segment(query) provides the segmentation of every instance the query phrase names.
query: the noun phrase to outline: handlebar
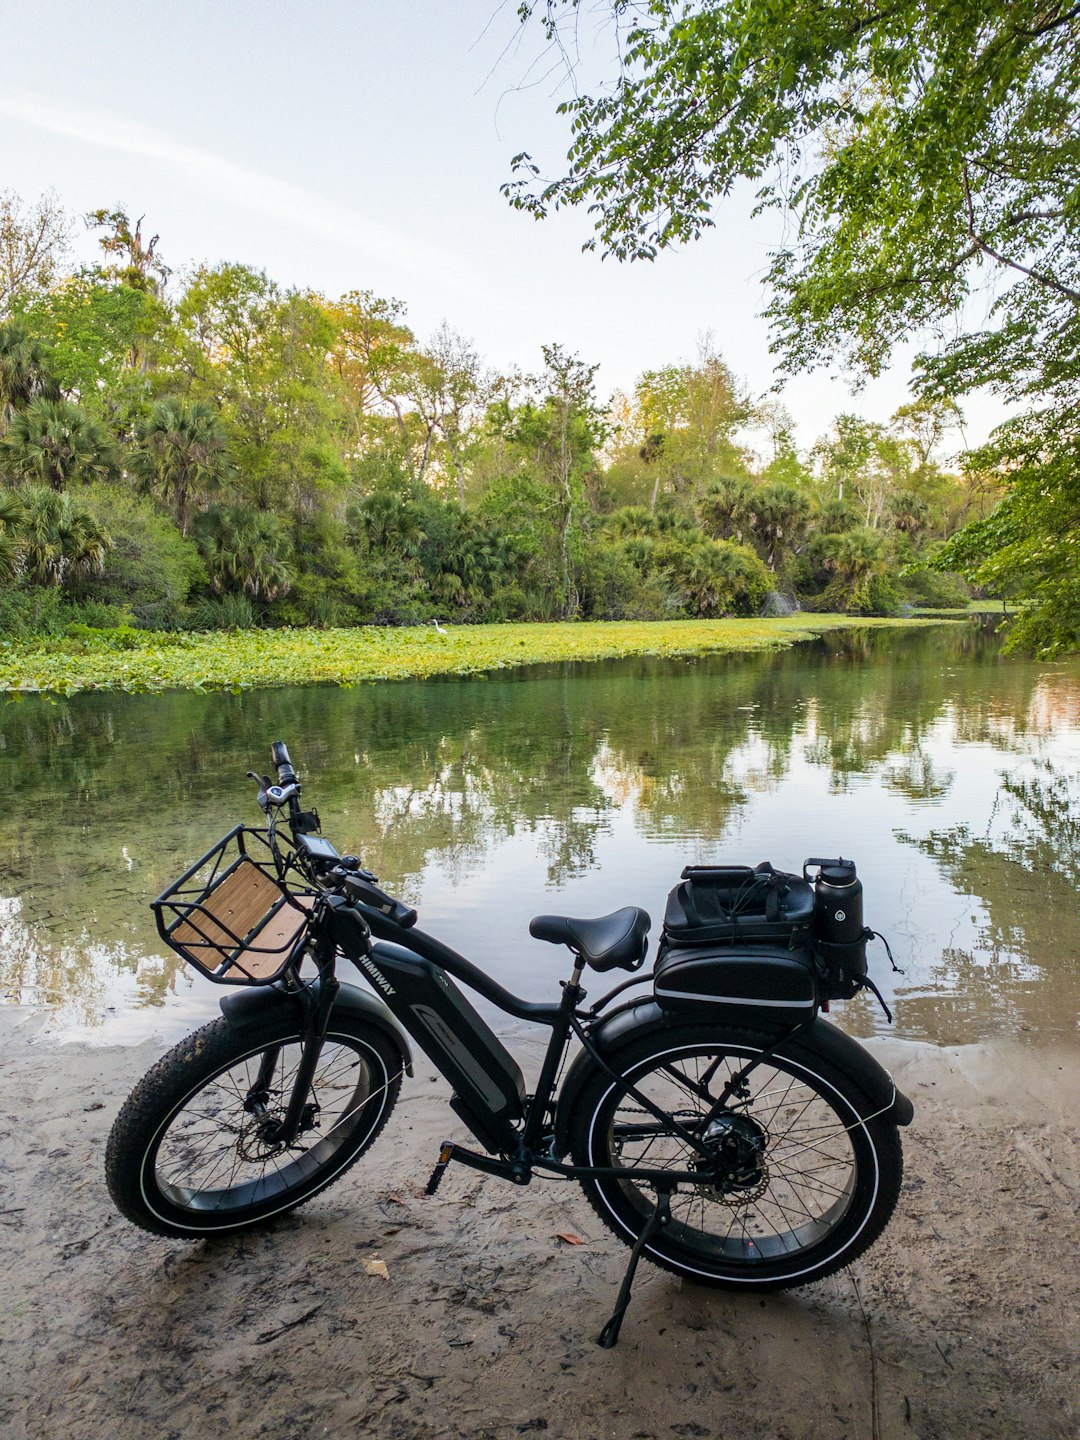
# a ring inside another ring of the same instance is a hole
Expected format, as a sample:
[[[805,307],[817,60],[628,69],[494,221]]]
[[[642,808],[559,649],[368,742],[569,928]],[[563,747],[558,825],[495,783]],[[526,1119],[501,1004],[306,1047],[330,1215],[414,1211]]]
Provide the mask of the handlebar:
[[[271,750],[272,763],[276,766],[279,781],[282,787],[295,783],[297,777],[290,760],[289,754],[285,741],[272,741]]]
[[[270,785],[268,777],[260,777],[249,771],[248,775],[260,781],[259,804],[269,816],[271,806],[288,806],[288,819],[301,869],[320,887],[342,895],[391,919],[403,928],[410,928],[417,921],[417,911],[380,889],[374,874],[364,869],[358,857],[350,855],[340,856],[331,843],[321,837],[317,811],[303,812],[299,805],[300,782],[292,765],[285,741],[278,740],[271,743],[271,760],[277,771],[279,785]],[[271,842],[273,846],[273,821],[271,821]]]

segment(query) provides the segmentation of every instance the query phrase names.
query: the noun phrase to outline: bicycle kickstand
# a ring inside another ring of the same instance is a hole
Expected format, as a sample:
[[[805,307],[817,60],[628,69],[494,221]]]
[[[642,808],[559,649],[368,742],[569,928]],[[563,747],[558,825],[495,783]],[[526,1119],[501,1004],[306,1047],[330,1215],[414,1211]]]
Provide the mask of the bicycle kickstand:
[[[633,1245],[626,1272],[619,1292],[615,1309],[597,1339],[597,1345],[609,1350],[617,1344],[623,1319],[630,1302],[633,1281],[641,1254],[648,1242],[659,1230],[670,1222],[670,1200],[676,1185],[672,1182],[656,1182],[656,1203],[652,1213]]]

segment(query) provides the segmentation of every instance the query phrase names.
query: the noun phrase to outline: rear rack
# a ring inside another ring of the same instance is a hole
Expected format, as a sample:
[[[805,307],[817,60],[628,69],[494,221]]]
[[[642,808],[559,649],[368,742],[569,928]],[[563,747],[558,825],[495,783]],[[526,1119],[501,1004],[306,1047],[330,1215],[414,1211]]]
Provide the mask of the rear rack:
[[[241,985],[268,985],[298,963],[307,942],[312,910],[319,892],[304,883],[287,883],[267,830],[237,825],[151,903],[160,937],[186,961],[214,983]]]

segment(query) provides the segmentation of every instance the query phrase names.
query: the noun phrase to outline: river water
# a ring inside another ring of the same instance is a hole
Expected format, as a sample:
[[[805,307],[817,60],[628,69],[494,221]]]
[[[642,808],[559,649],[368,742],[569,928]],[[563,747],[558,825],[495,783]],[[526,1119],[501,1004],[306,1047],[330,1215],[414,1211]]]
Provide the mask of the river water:
[[[194,975],[159,941],[146,903],[237,820],[257,821],[253,787],[243,772],[266,767],[270,739],[285,737],[327,834],[342,851],[357,851],[388,887],[421,910],[421,924],[529,999],[549,998],[567,969],[566,952],[528,938],[528,918],[541,910],[593,916],[632,902],[648,908],[657,934],[667,892],[685,863],[721,860],[798,869],[806,855],[853,856],[865,884],[865,920],[888,937],[902,974],[892,974],[880,944],[871,948],[871,971],[895,1012],[894,1035],[950,1045],[1007,1035],[1051,1045],[1075,1034],[1080,993],[1080,661],[1040,664],[1002,655],[990,630],[966,623],[910,632],[850,632],[770,656],[628,661],[524,670],[483,678],[230,694],[106,695],[10,700],[0,706],[0,991],[6,1000],[51,1006],[60,1033],[111,1040],[177,1036],[215,1012],[220,990]],[[889,1029],[870,995],[842,1006],[844,1026],[863,1035]]]

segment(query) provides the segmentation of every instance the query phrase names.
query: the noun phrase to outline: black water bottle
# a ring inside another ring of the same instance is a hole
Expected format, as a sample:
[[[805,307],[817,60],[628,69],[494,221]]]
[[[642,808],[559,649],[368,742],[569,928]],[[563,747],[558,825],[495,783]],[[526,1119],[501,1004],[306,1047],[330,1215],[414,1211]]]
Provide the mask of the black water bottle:
[[[818,937],[824,942],[839,945],[855,944],[862,938],[863,922],[863,886],[857,875],[855,863],[849,860],[839,859],[822,863],[815,884],[815,918]]]
[[[840,858],[832,860],[810,860],[805,865],[819,867],[814,886],[815,900],[814,932],[818,950],[827,970],[827,991],[829,999],[846,999],[855,993],[866,974],[866,938],[863,919],[863,888],[854,862]]]

